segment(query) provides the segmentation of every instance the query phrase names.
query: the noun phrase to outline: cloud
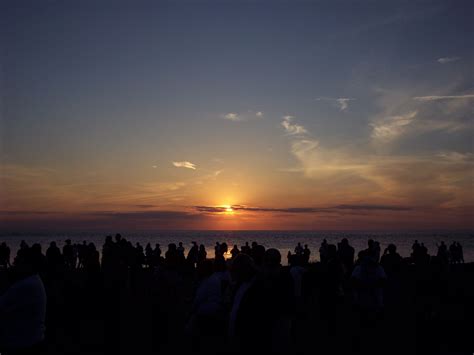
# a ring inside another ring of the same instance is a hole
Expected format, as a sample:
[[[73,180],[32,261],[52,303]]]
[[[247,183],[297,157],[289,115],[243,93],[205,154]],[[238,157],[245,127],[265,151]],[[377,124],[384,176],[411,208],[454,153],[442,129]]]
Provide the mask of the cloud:
[[[299,135],[303,134],[308,133],[306,129],[301,125],[293,123],[292,124],[292,120],[296,117],[287,115],[283,117],[283,122],[282,120],[281,124],[284,128],[287,134],[292,135]]]
[[[459,57],[442,57],[437,59],[437,62],[441,64],[446,64],[452,62],[457,61],[461,58]]]
[[[421,132],[440,131],[444,131],[448,133],[451,133],[467,129],[472,128],[472,122],[468,122],[456,120],[446,121],[425,119],[420,125],[416,127],[416,131]]]
[[[347,98],[339,98],[336,100],[340,105],[340,109],[341,111],[345,111],[348,107],[348,102],[355,99]]]
[[[104,230],[108,231],[113,230],[129,231],[140,230],[175,229],[184,223],[188,226],[201,229],[208,224],[204,224],[209,217],[194,211],[169,210],[139,211],[96,211],[72,212],[60,212],[44,214],[42,211],[26,211],[22,214],[15,211],[0,211],[0,232],[6,233],[15,232],[26,232],[28,233],[42,231],[48,232],[55,231],[61,232],[75,230]]]
[[[172,164],[176,167],[181,168],[185,168],[189,169],[196,170],[196,165],[188,161],[183,161],[179,162],[172,162]]]
[[[297,158],[302,159],[304,155],[305,155],[312,152],[317,148],[319,147],[319,143],[317,140],[311,139],[300,139],[302,140],[297,140],[291,143],[291,151]]]
[[[177,220],[186,219],[194,219],[198,218],[198,215],[185,211],[156,210],[157,211],[117,211],[119,212],[111,211],[100,211],[89,213],[89,215],[96,217],[104,217],[116,219],[136,220],[147,219],[154,220],[179,219]]]
[[[295,214],[322,213],[333,213],[345,210],[383,211],[408,211],[414,208],[404,206],[390,205],[362,204],[357,204],[353,205],[347,204],[341,204],[341,205],[322,207],[285,207],[281,208],[261,207],[251,207],[243,205],[231,205],[232,210],[236,211],[259,212],[273,212]],[[227,207],[219,206],[194,206],[197,212],[212,213],[223,213],[227,212]]]
[[[413,94],[422,90],[438,94],[440,90],[429,87],[427,88],[404,88],[392,90],[377,89],[378,97],[375,104],[380,106],[380,110],[368,123],[371,130],[372,142],[377,144],[376,149],[397,149],[396,140],[403,137],[404,141],[416,139],[421,139],[422,144],[435,143],[434,134],[439,136],[440,132],[452,134],[473,128],[472,113],[472,103],[470,99],[474,98],[474,94],[456,95],[440,95],[418,96]],[[456,92],[459,84],[442,88],[442,93]],[[439,150],[437,145],[434,149]],[[393,143],[388,145],[385,143]]]
[[[60,214],[63,212],[53,211],[44,211],[24,210],[0,210],[0,216],[13,216],[34,215],[53,215]]]
[[[261,111],[256,111],[258,112],[252,111],[249,111],[241,113],[233,112],[226,113],[220,116],[224,119],[230,121],[237,122],[248,121],[257,118],[262,118],[265,114]]]
[[[417,111],[412,111],[405,114],[401,115],[387,117],[382,119],[377,122],[371,123],[372,129],[372,138],[378,141],[389,142],[397,138],[404,133],[406,129],[413,121],[417,115]]]
[[[474,154],[472,153],[461,153],[454,151],[448,151],[446,152],[441,152],[437,154],[437,158],[438,157],[443,161],[454,163],[466,163],[470,162],[472,163],[474,158]]]
[[[386,205],[355,205],[343,204],[334,207],[335,209],[346,210],[374,210],[395,211],[408,211],[413,209],[414,208],[404,206]]]
[[[223,117],[224,119],[232,121],[241,121],[242,119],[237,113],[229,112],[231,113],[224,114]]]
[[[474,99],[474,94],[468,94],[464,95],[453,95],[435,96],[437,95],[429,96],[419,96],[412,98],[415,100],[425,102],[431,101],[448,100],[470,99]]]
[[[345,111],[348,109],[349,105],[349,101],[353,101],[356,99],[352,98],[348,98],[340,97],[342,98],[323,97],[319,97],[315,99],[318,101],[328,101],[336,103],[339,107],[340,111]]]
[[[156,169],[157,167],[157,165],[152,165],[152,168]]]

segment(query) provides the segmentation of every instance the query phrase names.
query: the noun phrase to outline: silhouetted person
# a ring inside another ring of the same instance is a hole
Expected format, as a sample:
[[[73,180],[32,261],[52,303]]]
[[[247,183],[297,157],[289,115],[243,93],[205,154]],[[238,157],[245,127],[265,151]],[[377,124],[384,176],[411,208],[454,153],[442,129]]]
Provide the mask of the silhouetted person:
[[[323,239],[323,241],[320,246],[319,250],[320,258],[321,263],[325,263],[327,258],[327,248],[328,244],[326,240],[327,239]]]
[[[59,248],[57,246],[55,241],[51,242],[49,247],[46,252],[46,258],[48,266],[49,272],[52,274],[57,272],[62,268],[63,264],[63,259]]]
[[[193,241],[192,243],[192,247],[191,247],[189,252],[187,256],[188,263],[192,264],[194,266],[198,261],[198,257],[199,249],[197,243]]]
[[[4,268],[10,267],[10,249],[6,243],[4,242],[3,241],[0,245],[0,266],[6,267]]]
[[[250,295],[249,290],[255,281],[257,271],[254,263],[251,257],[247,254],[241,253],[232,261],[231,272],[232,279],[235,284],[235,292],[230,313],[229,326],[229,336],[232,348],[236,351],[243,352],[252,348],[253,339],[258,339],[260,330],[256,326],[254,314],[258,311],[258,306],[254,300],[253,291]]]
[[[427,264],[429,261],[429,257],[427,248],[425,247],[423,243],[420,244],[416,239],[414,243],[412,246],[412,253],[411,255],[413,263],[417,265]]]
[[[160,263],[162,251],[160,247],[160,244],[157,243],[153,252],[153,258],[154,262],[153,265],[156,266]]]
[[[182,242],[179,242],[178,245],[177,250],[178,256],[181,262],[182,261],[185,259],[185,249]]]
[[[255,264],[255,265],[260,266],[263,264],[263,260],[265,252],[265,247],[262,245],[261,245],[254,241],[253,243],[252,241],[252,245],[251,249],[250,254]]]
[[[443,240],[439,246],[438,244],[438,248],[437,257],[445,264],[447,264],[449,260],[448,250],[446,245]]]
[[[74,269],[76,265],[75,254],[73,246],[70,239],[66,239],[66,243],[63,247],[63,256],[65,264],[68,269]]]
[[[287,268],[283,269],[281,265],[281,253],[276,249],[270,248],[265,251],[262,272],[258,275],[257,279],[264,304],[261,307],[264,314],[260,314],[265,317],[262,337],[269,339],[268,350],[271,353],[287,353],[290,349],[290,335],[295,301],[293,280]],[[268,334],[268,338],[265,335]]]
[[[462,245],[458,242],[456,243],[457,251],[457,256],[458,262],[463,263],[464,263],[463,249]]]
[[[304,247],[302,254],[303,258],[303,261],[306,266],[308,264],[310,259],[311,251],[308,246],[309,245],[305,244]]]
[[[98,272],[100,269],[99,253],[96,249],[94,243],[89,243],[87,247],[87,252],[86,254],[87,256],[85,260],[84,267],[87,271],[92,272]]]
[[[219,242],[216,242],[214,249],[215,259],[222,258],[223,258],[223,255],[221,246]]]
[[[29,257],[31,258],[31,261],[35,268],[35,271],[40,274],[46,270],[47,264],[46,256],[42,253],[42,248],[40,244],[36,243],[31,246],[30,251]]]
[[[37,266],[34,261],[31,255],[31,250],[27,250],[20,257],[16,259],[12,271],[12,284],[0,297],[0,353],[5,354],[38,354],[44,338],[46,310],[46,292],[42,281],[38,274]]]
[[[198,263],[200,263],[206,260],[207,256],[207,252],[204,245],[202,243],[199,247],[198,254]]]
[[[145,256],[143,246],[138,242],[137,241],[135,249],[136,265],[138,268],[142,268],[142,267],[145,263]]]
[[[227,254],[228,252],[228,246],[226,242],[223,242],[220,247],[221,247],[221,251],[222,255]]]
[[[198,288],[194,299],[191,316],[187,326],[187,330],[193,338],[193,344],[196,350],[208,347],[207,339],[211,338],[214,345],[219,341],[225,340],[226,330],[226,326],[228,323],[227,306],[226,301],[227,294],[230,283],[230,275],[227,269],[225,260],[221,258],[214,259],[212,267],[214,272],[202,280]],[[201,270],[206,268],[202,264]]]
[[[240,249],[239,251],[237,244],[236,246],[235,244],[230,252],[233,260],[234,258],[235,260],[235,257],[240,253]]]
[[[153,250],[149,242],[147,244],[145,247],[145,262],[146,266],[150,268],[151,267],[154,265],[153,258]]]
[[[20,247],[17,251],[17,253],[14,260],[14,263],[16,263],[16,260],[25,257],[29,250],[29,247],[27,243],[23,240],[20,243]]]
[[[286,353],[289,349],[289,337],[293,300],[292,290],[293,290],[291,278],[287,273],[282,271],[280,262],[281,258],[280,253],[275,249],[270,249],[265,252],[262,262],[262,271],[257,273],[251,258],[244,254],[240,254],[234,259],[231,270],[233,278],[237,285],[237,290],[235,294],[230,317],[230,336],[237,352],[248,353]]]
[[[303,281],[306,270],[303,265],[304,263],[303,257],[299,255],[293,254],[289,251],[287,256],[290,267],[290,274],[292,278],[293,284],[293,291],[295,302],[298,308],[301,303],[303,295]]]
[[[85,241],[84,240],[82,244],[78,246],[78,264],[77,268],[83,268],[85,263],[85,259],[87,258],[87,242]],[[117,235],[116,238],[117,240]]]
[[[177,249],[176,245],[177,244],[172,243],[168,244],[168,249],[165,254],[165,261],[168,268],[176,268],[179,264],[180,256]]]
[[[243,247],[242,245],[241,252],[246,254],[249,255],[251,254],[251,249],[248,242],[247,241]]]
[[[338,242],[338,255],[345,268],[346,271],[350,274],[352,271],[354,263],[354,256],[355,252],[354,248],[350,245],[347,238],[343,238],[339,244]]]
[[[335,328],[337,320],[337,304],[340,303],[344,295],[343,285],[344,277],[344,267],[337,253],[337,247],[333,244],[327,244],[326,249],[326,262],[322,266],[322,271],[319,296],[320,295],[321,316],[328,322],[328,327],[331,332],[333,332]]]
[[[384,269],[377,263],[375,255],[371,255],[369,251],[364,251],[360,256],[360,262],[355,268],[352,274],[352,278],[354,286],[354,299],[355,303],[362,312],[367,313],[375,313],[381,311],[383,307],[383,290],[382,288],[386,279],[386,275]]]
[[[463,255],[462,246],[457,242],[455,241],[450,245],[449,250],[449,258],[451,263],[455,264],[464,262]]]
[[[380,263],[387,275],[389,276],[397,274],[401,271],[403,260],[401,256],[397,252],[397,247],[393,244],[389,244],[385,250]]]
[[[293,259],[293,253],[292,255],[291,250],[289,250],[287,254],[287,259],[288,265],[292,265]]]
[[[298,242],[296,247],[295,247],[294,251],[296,255],[302,255],[303,251],[303,247],[302,247],[300,242]]]

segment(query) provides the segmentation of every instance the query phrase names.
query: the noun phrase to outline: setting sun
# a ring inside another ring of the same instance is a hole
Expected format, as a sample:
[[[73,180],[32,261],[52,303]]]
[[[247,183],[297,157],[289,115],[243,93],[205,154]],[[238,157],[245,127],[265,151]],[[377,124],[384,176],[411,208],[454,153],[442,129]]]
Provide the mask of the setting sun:
[[[223,207],[225,208],[225,212],[227,215],[231,215],[234,214],[234,211],[230,205],[224,205]]]

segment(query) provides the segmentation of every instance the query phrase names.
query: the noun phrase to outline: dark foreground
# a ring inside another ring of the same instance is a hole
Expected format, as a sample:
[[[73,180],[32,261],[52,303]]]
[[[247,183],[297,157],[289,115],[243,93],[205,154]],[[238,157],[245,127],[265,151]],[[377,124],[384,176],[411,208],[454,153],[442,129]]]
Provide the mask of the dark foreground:
[[[474,263],[450,264],[434,258],[429,262],[416,264],[404,259],[397,267],[387,271],[387,278],[380,286],[383,290],[384,306],[370,311],[363,310],[354,301],[354,293],[357,287],[371,287],[354,283],[351,270],[342,268],[339,275],[338,263],[329,261],[312,264],[294,262],[297,266],[278,267],[278,275],[290,275],[291,267],[302,268],[302,293],[300,297],[281,297],[287,290],[278,287],[274,288],[275,294],[257,295],[247,310],[241,334],[256,340],[255,347],[250,342],[240,348],[241,352],[312,354],[356,353],[361,354],[472,354],[474,349],[472,320],[474,315]],[[190,329],[190,320],[194,313],[196,291],[201,282],[211,275],[214,261],[197,264],[171,259],[167,256],[154,264],[135,267],[110,261],[108,265],[87,264],[79,268],[69,267],[65,264],[44,267],[40,274],[47,291],[46,337],[41,352],[45,354],[119,354],[232,353],[237,351],[235,345],[228,337],[228,327],[235,289],[230,293],[227,300],[223,297],[223,311],[221,315],[199,320],[198,326]],[[290,320],[288,343],[275,348],[274,340],[263,327],[271,327],[273,321],[282,318]],[[267,280],[266,258],[256,264],[252,276]],[[7,269],[0,271],[0,295],[7,286]],[[232,271],[232,260],[224,261],[225,269]]]

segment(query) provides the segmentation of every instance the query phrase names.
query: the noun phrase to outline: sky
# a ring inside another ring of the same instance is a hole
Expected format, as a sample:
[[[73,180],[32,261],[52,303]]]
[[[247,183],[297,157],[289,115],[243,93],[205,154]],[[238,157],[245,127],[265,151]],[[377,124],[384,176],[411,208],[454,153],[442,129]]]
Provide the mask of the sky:
[[[474,4],[470,1],[290,1],[268,0],[173,1],[9,0],[0,3],[0,232],[30,231],[203,229],[358,230],[474,230],[474,120]]]

